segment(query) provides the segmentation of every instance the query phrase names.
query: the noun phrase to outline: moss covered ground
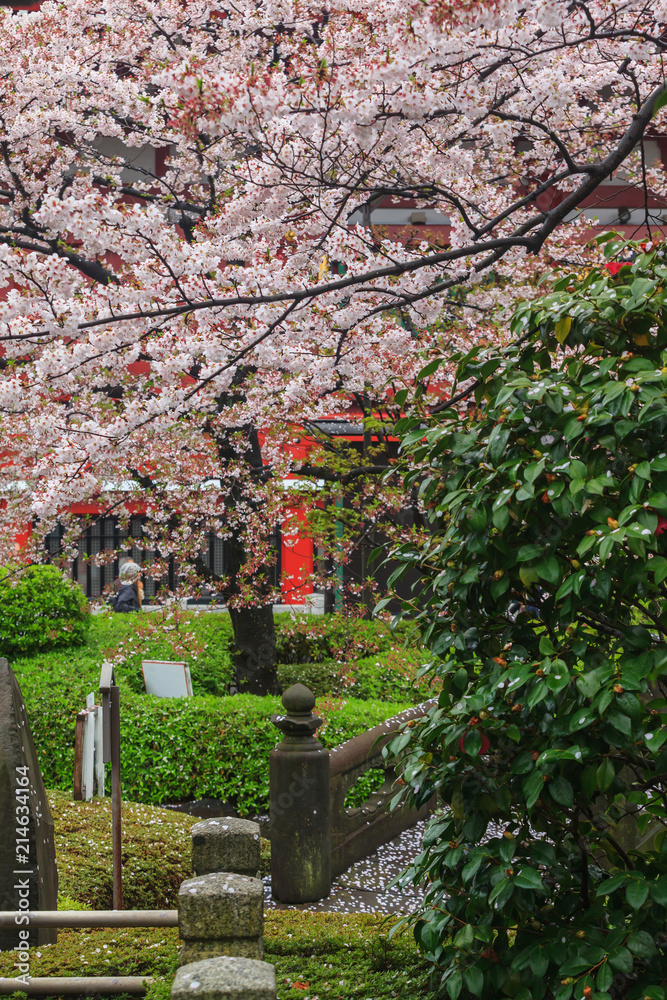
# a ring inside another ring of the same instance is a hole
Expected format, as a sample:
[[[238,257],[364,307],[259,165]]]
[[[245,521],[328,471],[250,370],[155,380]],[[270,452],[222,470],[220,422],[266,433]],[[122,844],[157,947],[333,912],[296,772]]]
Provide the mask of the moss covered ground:
[[[265,917],[265,959],[276,966],[279,1000],[392,1000],[398,997],[411,1000],[427,995],[427,967],[419,957],[410,933],[402,932],[389,939],[392,918],[371,914],[310,913],[298,911],[267,911]],[[60,931],[57,944],[32,949],[30,963],[32,976],[121,975],[147,975],[155,978],[148,991],[148,1000],[167,1000],[178,959],[179,942],[177,929],[81,929]],[[123,803],[123,852],[124,904],[126,908],[174,908],[179,883],[192,874],[190,851],[190,828],[196,820],[185,814],[139,804]],[[63,792],[48,793],[54,818],[60,887],[59,908],[111,909],[111,845],[109,800],[74,802]],[[13,977],[14,956],[0,953],[0,976]],[[268,867],[268,843],[262,843],[263,868]]]
[[[192,876],[190,828],[198,819],[184,813],[142,804],[122,802],[122,846],[124,907],[128,909],[173,908],[180,883]],[[93,799],[87,802],[74,802],[67,793],[52,790],[48,795],[54,820],[59,882],[59,908],[70,909],[79,906],[95,909],[110,909],[112,905],[111,799]],[[270,857],[269,841],[262,840],[262,873],[268,873]]]
[[[141,804],[122,802],[122,848],[124,908],[131,909],[173,908],[180,883],[192,875],[190,828],[197,819],[184,814]],[[112,868],[111,799],[93,799],[87,802],[75,802],[65,792],[53,791],[48,794],[54,820],[59,882],[59,908],[72,908],[71,903],[94,909],[112,909]]]
[[[267,911],[265,923],[265,959],[276,967],[279,1000],[391,1000],[400,996],[404,1000],[417,1000],[428,993],[428,973],[409,934],[401,933],[388,940],[390,920],[382,915]],[[166,1000],[177,966],[179,945],[177,929],[79,929],[59,932],[59,942],[31,950],[31,976],[147,975],[155,978],[148,991],[148,1000]],[[12,976],[13,956],[0,953],[0,976]]]

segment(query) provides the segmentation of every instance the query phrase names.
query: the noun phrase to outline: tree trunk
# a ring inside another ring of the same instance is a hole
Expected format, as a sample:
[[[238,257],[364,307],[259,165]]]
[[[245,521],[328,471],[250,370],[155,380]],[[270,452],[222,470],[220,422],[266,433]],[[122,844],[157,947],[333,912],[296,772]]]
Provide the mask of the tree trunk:
[[[233,656],[235,672],[235,686],[240,693],[249,693],[261,695],[281,693],[276,670],[276,636],[272,604],[268,603],[262,606],[244,607],[228,607],[233,629],[235,650]],[[237,538],[230,538],[227,545],[227,562],[226,569],[233,593],[239,572],[245,560],[244,547]]]
[[[279,694],[281,690],[276,673],[276,637],[272,604],[263,607],[229,608],[233,628],[235,645],[234,662],[236,687],[240,693],[250,693],[259,695],[272,694]]]

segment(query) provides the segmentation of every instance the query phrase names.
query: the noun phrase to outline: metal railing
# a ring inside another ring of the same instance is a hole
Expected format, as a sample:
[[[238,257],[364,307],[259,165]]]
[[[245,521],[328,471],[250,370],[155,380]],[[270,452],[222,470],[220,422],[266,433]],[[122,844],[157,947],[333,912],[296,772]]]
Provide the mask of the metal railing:
[[[0,927],[18,926],[19,918],[22,926],[66,928],[178,927],[178,910],[144,910],[64,911],[0,911]],[[21,992],[31,995],[87,995],[143,994],[153,977],[132,976],[43,977],[28,976],[23,978],[0,978],[0,996]]]
[[[19,917],[22,924],[26,926],[61,928],[112,928],[135,927],[178,927],[178,910],[100,910],[94,911],[74,910],[70,911],[59,910],[57,911],[0,911],[0,927],[17,926]]]
[[[89,995],[144,994],[148,985],[152,982],[152,977],[129,976],[107,977],[32,977],[22,980],[0,978],[0,995],[9,995],[20,992],[30,995],[52,996],[57,997],[63,995]]]

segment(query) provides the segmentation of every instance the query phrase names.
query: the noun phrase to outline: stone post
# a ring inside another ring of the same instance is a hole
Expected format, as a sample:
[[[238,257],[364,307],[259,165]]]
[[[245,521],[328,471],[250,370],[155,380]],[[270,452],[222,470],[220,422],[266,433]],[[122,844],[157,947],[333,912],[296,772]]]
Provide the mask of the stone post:
[[[230,873],[210,873],[189,879],[181,884],[177,899],[179,933],[183,943],[180,956],[180,965],[225,955],[256,959],[263,959],[263,883],[258,879]]]
[[[276,1000],[277,992],[274,966],[261,961],[231,957],[220,957],[196,962],[183,966],[177,971],[171,992],[171,1000],[252,1000]]]
[[[53,822],[23,699],[17,680],[6,659],[0,657],[0,911],[21,911],[21,923],[0,930],[0,950],[17,949],[18,972],[23,974],[24,955],[28,946],[52,943],[57,940],[56,928],[35,928],[27,922],[28,911],[56,910],[58,880],[55,851]]]
[[[316,698],[305,685],[295,684],[283,692],[282,701],[286,714],[273,715],[271,721],[283,733],[283,738],[270,754],[270,819],[272,893],[280,902],[299,903],[315,901],[327,897],[331,889],[331,838],[330,823],[329,754],[313,735],[323,721],[312,713]]]
[[[257,878],[260,866],[260,837],[259,824],[238,818],[225,817],[198,822],[192,828],[192,861],[195,875],[203,875],[215,872],[227,872]]]

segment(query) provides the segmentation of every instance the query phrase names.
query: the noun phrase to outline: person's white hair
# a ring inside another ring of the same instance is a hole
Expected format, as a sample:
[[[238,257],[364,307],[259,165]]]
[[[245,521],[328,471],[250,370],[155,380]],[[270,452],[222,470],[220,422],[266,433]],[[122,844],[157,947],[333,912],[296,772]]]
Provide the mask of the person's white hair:
[[[132,583],[139,578],[141,571],[140,566],[130,559],[121,566],[119,573],[119,579],[124,583]]]

